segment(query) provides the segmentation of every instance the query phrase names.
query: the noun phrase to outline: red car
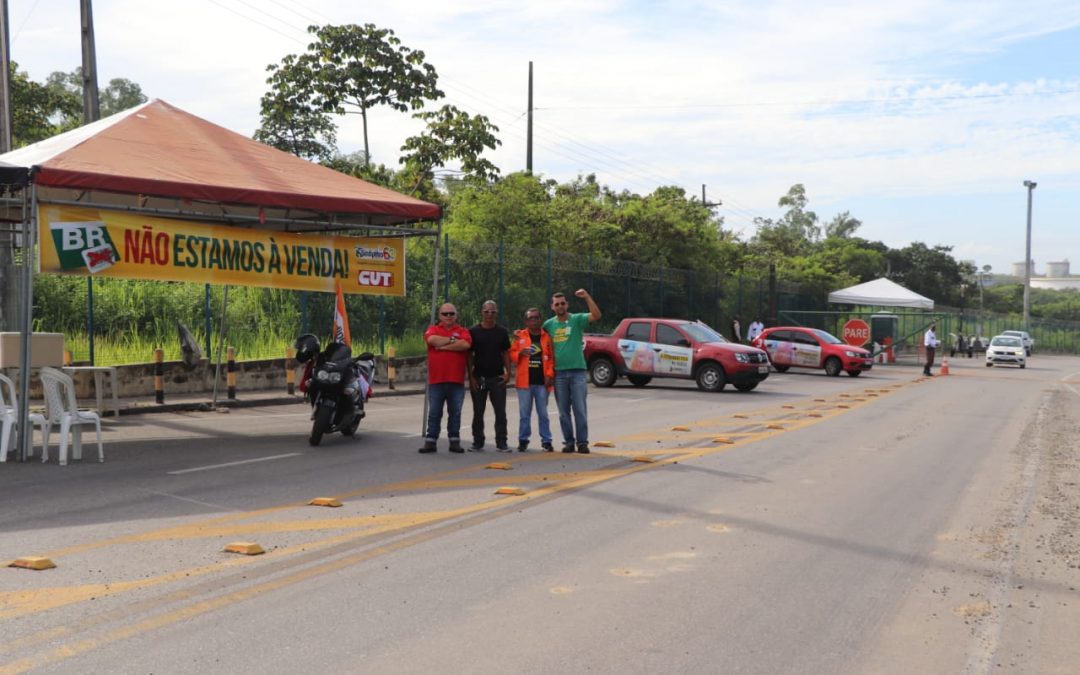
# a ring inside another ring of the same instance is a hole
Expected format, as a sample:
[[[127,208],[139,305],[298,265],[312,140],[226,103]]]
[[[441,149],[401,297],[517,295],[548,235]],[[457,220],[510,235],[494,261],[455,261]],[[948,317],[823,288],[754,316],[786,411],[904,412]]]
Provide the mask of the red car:
[[[765,329],[751,344],[766,351],[774,368],[779,372],[785,372],[790,367],[823,368],[828,376],[838,376],[842,370],[854,377],[873,368],[872,354],[866,349],[849,345],[824,330],[802,327],[781,326]]]
[[[695,380],[700,390],[714,392],[722,391],[729,382],[740,392],[750,392],[769,376],[768,356],[764,351],[750,346],[730,343],[704,323],[673,319],[625,318],[611,335],[586,334],[584,344],[584,353],[594,386],[610,388],[620,376],[624,376],[635,386],[645,386],[655,377],[671,377]]]

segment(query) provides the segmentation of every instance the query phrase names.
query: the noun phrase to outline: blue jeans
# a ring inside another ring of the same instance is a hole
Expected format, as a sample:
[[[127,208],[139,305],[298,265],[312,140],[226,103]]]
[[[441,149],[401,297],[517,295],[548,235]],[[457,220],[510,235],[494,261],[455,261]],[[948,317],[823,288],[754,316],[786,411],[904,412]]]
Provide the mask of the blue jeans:
[[[517,392],[519,407],[519,429],[518,438],[520,442],[528,442],[531,437],[531,414],[534,403],[536,408],[540,438],[542,443],[552,443],[552,437],[548,413],[548,391],[545,385],[531,385],[526,388],[518,388]]]
[[[451,443],[460,443],[460,431],[461,415],[465,393],[465,386],[461,383],[429,383],[427,387],[428,414],[425,441],[434,443],[439,437],[444,403],[448,409],[447,432],[448,438]]]
[[[559,416],[561,430],[565,445],[580,445],[588,443],[587,398],[587,372],[583,369],[570,370],[556,371],[555,375],[554,390]]]

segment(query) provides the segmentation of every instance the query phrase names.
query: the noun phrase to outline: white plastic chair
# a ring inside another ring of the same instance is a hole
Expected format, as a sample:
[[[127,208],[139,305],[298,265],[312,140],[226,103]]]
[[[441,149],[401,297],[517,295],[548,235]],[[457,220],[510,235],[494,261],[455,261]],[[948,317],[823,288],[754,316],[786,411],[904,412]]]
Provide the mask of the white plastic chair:
[[[20,410],[14,382],[5,375],[0,374],[0,462],[6,462],[8,452],[14,441],[20,416]],[[47,437],[46,425],[49,424],[43,415],[32,413],[28,416],[31,424],[36,424],[41,428],[43,437]]]
[[[78,460],[82,458],[81,427],[92,423],[96,428],[99,451],[99,462],[104,462],[104,457],[101,433],[100,416],[95,412],[78,410],[73,379],[61,371],[48,367],[42,367],[40,374],[45,394],[48,424],[43,433],[43,441],[42,462],[47,461],[49,437],[52,424],[60,424],[59,465],[66,465],[68,457],[68,435],[70,431],[73,443],[73,457]]]

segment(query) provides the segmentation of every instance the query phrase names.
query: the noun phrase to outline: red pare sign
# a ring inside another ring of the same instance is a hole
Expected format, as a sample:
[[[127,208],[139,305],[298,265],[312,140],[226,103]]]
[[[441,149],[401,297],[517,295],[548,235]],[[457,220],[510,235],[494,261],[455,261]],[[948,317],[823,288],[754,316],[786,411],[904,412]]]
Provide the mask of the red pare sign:
[[[858,319],[852,319],[844,324],[842,334],[842,340],[849,345],[858,346],[862,346],[870,341],[871,333],[870,327],[865,321]]]

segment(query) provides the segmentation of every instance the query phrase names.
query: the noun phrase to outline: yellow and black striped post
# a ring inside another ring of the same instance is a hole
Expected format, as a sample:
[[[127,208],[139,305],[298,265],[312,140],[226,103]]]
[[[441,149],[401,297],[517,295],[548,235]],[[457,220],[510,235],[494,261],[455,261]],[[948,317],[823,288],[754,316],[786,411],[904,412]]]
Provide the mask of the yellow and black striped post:
[[[164,350],[160,348],[154,350],[154,380],[155,400],[157,404],[164,404]]]
[[[391,391],[395,388],[396,368],[396,348],[390,345],[387,349],[388,364],[387,369],[388,387]]]
[[[227,398],[234,401],[236,397],[236,373],[235,348],[231,346],[227,348]]]
[[[286,370],[287,395],[295,395],[295,372],[297,365],[295,361],[295,349],[290,347],[286,351],[285,365]]]

